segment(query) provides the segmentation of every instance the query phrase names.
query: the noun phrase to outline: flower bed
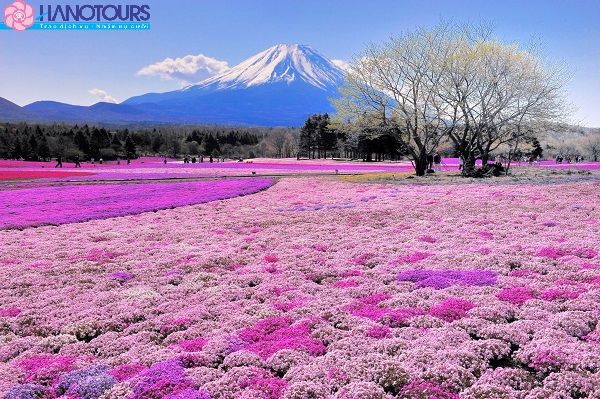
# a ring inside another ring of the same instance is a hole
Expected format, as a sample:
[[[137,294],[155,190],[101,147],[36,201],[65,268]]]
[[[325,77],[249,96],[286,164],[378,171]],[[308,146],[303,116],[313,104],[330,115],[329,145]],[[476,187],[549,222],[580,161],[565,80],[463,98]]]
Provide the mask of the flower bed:
[[[122,185],[67,185],[17,189],[8,191],[0,199],[0,207],[4,213],[0,221],[0,229],[21,228],[51,224],[55,225],[128,215],[229,198],[253,193],[273,185],[273,179],[248,179],[211,180],[191,182],[126,184]]]
[[[594,398],[600,388],[600,349],[599,344],[600,262],[596,241],[600,233],[599,182],[535,185],[440,184],[436,185],[357,184],[326,178],[283,178],[275,185],[254,195],[104,220],[0,232],[0,389],[7,398],[63,397],[110,398],[337,398]]]

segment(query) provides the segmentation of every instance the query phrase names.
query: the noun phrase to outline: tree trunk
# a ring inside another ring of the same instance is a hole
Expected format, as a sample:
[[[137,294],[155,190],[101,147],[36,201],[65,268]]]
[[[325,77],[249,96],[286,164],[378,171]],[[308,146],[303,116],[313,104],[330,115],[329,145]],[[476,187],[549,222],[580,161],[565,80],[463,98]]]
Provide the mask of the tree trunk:
[[[423,151],[418,154],[414,154],[412,157],[413,159],[413,163],[415,170],[415,174],[418,176],[424,176],[426,172],[427,168],[427,158],[426,153]]]
[[[474,177],[476,174],[475,165],[475,161],[476,163],[475,157],[472,151],[468,151],[468,152],[462,154],[464,161],[463,169],[462,172],[462,176],[465,177]]]

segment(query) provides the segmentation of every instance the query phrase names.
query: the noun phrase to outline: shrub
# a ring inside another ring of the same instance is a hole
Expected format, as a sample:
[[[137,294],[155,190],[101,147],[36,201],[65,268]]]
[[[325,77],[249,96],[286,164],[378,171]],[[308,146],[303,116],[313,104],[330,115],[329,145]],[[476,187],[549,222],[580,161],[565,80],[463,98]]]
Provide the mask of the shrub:
[[[74,371],[60,377],[59,383],[56,390],[59,395],[65,394],[76,395],[82,399],[97,399],[107,390],[113,387],[117,382],[115,378],[107,372],[107,367],[103,365],[94,365],[75,371]]]

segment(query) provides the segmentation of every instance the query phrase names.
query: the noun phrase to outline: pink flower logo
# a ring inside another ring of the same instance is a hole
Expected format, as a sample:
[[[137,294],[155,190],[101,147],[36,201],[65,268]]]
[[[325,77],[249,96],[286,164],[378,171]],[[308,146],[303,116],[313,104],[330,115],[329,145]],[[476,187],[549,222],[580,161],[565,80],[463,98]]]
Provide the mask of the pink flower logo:
[[[33,7],[25,3],[21,0],[17,0],[12,4],[7,6],[4,11],[5,15],[4,21],[5,25],[12,28],[17,31],[22,31],[29,27],[33,25],[34,21],[34,17],[33,16],[34,12]]]

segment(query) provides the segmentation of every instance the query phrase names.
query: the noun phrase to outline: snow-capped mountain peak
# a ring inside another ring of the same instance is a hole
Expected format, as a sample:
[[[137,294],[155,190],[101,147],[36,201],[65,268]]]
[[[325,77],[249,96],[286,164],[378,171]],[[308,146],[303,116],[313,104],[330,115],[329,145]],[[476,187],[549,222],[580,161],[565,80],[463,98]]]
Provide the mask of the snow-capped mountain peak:
[[[212,77],[193,85],[186,87],[181,91],[188,91],[202,89],[216,90],[229,89],[242,89],[254,86],[273,83],[285,83],[290,84],[301,81],[327,91],[337,88],[343,79],[344,71],[330,60],[324,57],[311,47],[307,45],[291,45],[281,44],[270,48],[244,61],[223,73]]]

